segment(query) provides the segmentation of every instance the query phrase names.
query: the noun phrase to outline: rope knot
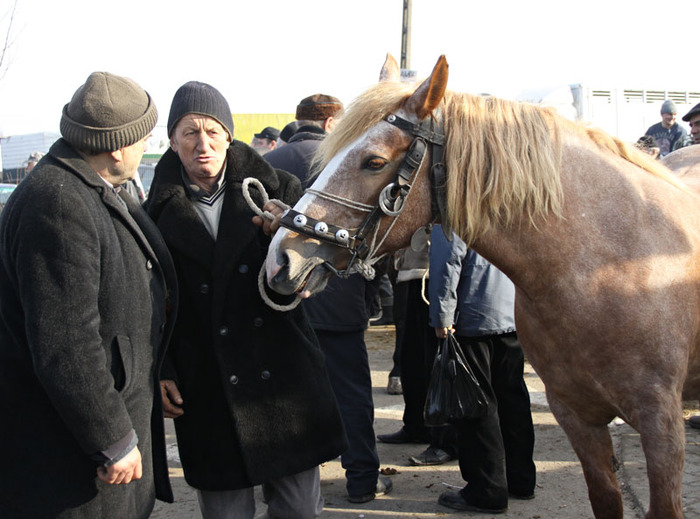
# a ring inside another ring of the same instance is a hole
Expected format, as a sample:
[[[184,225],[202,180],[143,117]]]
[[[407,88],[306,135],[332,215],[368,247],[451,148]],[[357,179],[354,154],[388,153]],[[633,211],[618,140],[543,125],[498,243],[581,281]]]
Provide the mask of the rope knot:
[[[252,177],[248,177],[243,180],[242,187],[243,196],[251,209],[257,215],[268,220],[274,220],[274,215],[268,211],[264,211],[255,204],[250,194],[250,189],[251,183],[260,192],[263,202],[263,206],[269,202],[273,203],[284,210],[288,209],[291,207],[278,199],[270,199],[262,183],[257,179]]]

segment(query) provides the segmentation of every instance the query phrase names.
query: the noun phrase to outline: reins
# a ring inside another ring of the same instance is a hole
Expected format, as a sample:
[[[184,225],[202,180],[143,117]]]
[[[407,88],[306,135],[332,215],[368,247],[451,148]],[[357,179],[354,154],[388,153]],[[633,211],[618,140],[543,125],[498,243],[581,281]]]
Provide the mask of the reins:
[[[242,191],[244,198],[253,212],[260,217],[271,221],[274,220],[274,215],[268,211],[264,211],[255,204],[250,194],[250,184],[254,185],[261,194],[263,207],[269,201],[274,203],[279,207],[283,209],[289,209],[288,205],[277,199],[270,200],[268,195],[262,183],[257,179],[253,177],[248,177],[243,180],[242,187]],[[265,265],[264,262],[258,275],[258,288],[262,299],[269,307],[277,311],[288,311],[293,309],[298,306],[302,299],[299,295],[288,305],[280,305],[271,300],[265,289]]]

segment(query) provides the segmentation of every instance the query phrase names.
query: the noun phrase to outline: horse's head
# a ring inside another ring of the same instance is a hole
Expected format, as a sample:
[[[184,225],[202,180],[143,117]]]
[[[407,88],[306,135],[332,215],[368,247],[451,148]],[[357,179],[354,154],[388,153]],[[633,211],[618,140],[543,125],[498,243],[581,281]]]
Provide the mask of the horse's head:
[[[318,159],[325,165],[311,186],[291,211],[284,216],[281,228],[273,238],[266,261],[267,277],[270,287],[283,294],[301,293],[304,298],[322,290],[331,274],[346,274],[385,254],[406,246],[415,230],[430,222],[433,213],[431,207],[430,170],[443,170],[442,165],[433,163],[444,141],[439,125],[439,116],[434,113],[445,93],[448,71],[447,61],[441,55],[430,77],[411,93],[407,86],[384,80],[355,100],[337,127],[321,144]],[[385,66],[396,70],[382,70],[382,79],[398,77],[398,67],[394,59],[387,59]]]

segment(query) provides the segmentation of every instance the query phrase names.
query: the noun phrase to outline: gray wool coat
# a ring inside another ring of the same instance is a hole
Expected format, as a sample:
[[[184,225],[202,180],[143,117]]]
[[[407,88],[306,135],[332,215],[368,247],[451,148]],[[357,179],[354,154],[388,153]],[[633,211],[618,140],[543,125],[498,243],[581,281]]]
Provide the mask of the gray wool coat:
[[[155,225],[130,197],[126,208],[108,186],[64,140],[58,140],[35,169],[16,189],[0,216],[0,443],[4,450],[0,464],[0,514],[1,518],[146,519],[153,509],[155,497],[173,501],[168,480],[162,410],[158,374],[175,316],[177,289],[173,263]],[[133,427],[143,459],[143,478],[126,485],[106,485],[97,478],[93,456],[126,436]]]
[[[216,242],[207,231],[185,191],[179,157],[170,149],[158,163],[146,207],[160,229],[174,259],[181,291],[179,316],[168,353],[170,372],[162,377],[176,379],[184,401],[184,416],[174,419],[180,455],[187,483],[201,490],[230,490],[244,488],[304,471],[338,456],[346,447],[345,434],[320,347],[301,307],[287,312],[274,311],[264,303],[258,291],[258,275],[265,259],[270,239],[251,220],[254,215],[242,195],[242,179],[251,176],[261,181],[270,197],[293,203],[300,197],[300,182],[289,173],[275,170],[250,147],[235,140],[228,150],[226,174],[227,187]],[[261,206],[261,198],[256,190],[252,190],[253,199]]]

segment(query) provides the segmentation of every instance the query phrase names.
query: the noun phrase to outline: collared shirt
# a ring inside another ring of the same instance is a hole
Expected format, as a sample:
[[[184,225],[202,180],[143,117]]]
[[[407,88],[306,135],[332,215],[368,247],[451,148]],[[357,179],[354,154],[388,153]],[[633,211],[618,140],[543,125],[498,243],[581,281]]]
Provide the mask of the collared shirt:
[[[189,198],[192,202],[196,211],[201,219],[205,227],[216,242],[226,186],[225,174],[226,170],[226,163],[216,183],[214,191],[210,194],[206,192],[191,181],[184,168],[185,167],[181,167],[181,175]]]

